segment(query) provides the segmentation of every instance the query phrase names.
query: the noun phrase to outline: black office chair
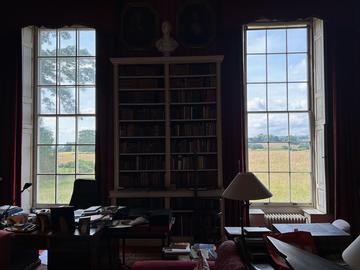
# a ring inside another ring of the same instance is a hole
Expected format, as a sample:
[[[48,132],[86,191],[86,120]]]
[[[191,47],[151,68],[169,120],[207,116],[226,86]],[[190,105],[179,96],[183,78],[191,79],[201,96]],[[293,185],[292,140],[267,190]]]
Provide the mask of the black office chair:
[[[99,195],[98,184],[95,180],[77,179],[74,182],[73,192],[71,198],[69,205],[73,206],[77,209],[85,209],[91,206],[100,205],[100,199]]]

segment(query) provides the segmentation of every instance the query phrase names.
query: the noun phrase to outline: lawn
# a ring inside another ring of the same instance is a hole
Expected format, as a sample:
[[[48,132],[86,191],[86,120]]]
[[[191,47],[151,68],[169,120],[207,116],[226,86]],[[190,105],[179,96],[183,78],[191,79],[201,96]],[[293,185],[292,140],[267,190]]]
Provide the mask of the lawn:
[[[301,203],[302,202],[310,202],[312,193],[311,189],[310,166],[310,150],[291,151],[289,156],[288,151],[283,149],[272,149],[269,155],[266,150],[250,150],[249,155],[249,170],[255,173],[260,179],[270,190],[274,194],[270,202],[284,202],[288,201]],[[39,176],[38,187],[38,199],[39,203],[55,203],[55,192],[57,193],[57,203],[69,203],[72,192],[75,175],[64,175],[58,176],[57,183],[57,190],[55,191],[55,177],[50,175]],[[70,164],[74,159],[74,153],[70,152],[59,153],[59,159],[62,164]],[[81,153],[81,160],[93,164],[94,160],[94,153]],[[74,173],[75,169],[73,165],[68,167],[64,167],[59,170],[62,173]],[[94,175],[77,175],[78,178],[94,178]],[[263,172],[268,170],[269,165],[271,170],[270,174]],[[289,166],[293,172],[289,175]],[[82,174],[87,170],[84,166]],[[255,202],[267,201],[269,200],[260,200]],[[291,185],[289,179],[289,178],[291,178]]]
[[[311,196],[312,192],[311,187],[310,160],[310,150],[290,151],[290,156],[288,150],[272,149],[269,154],[267,150],[249,150],[249,170],[255,173],[259,178],[270,190],[273,194],[273,197],[269,200],[272,202],[284,202],[288,201],[302,203],[311,202]],[[264,172],[268,170],[270,167],[270,174]],[[269,201],[267,200],[255,201],[256,202]],[[289,168],[291,168],[291,172],[289,175]]]

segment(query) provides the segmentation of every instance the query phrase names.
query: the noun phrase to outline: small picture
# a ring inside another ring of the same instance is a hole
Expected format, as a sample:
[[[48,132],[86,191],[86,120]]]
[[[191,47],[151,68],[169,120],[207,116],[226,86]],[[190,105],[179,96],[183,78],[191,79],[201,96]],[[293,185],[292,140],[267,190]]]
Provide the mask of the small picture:
[[[50,229],[50,214],[48,213],[39,213],[36,215],[37,219],[37,223],[39,227],[40,232],[45,233],[49,231]]]
[[[86,235],[90,234],[90,222],[91,218],[89,217],[80,217],[79,220],[79,226],[78,224],[79,233],[82,235]]]
[[[213,5],[210,4],[206,1],[189,1],[181,8],[177,16],[177,39],[181,42],[183,46],[190,48],[204,48],[210,45],[214,41],[216,33],[216,18]]]
[[[153,48],[155,45],[155,41],[157,37],[159,27],[158,16],[156,12],[152,7],[145,3],[131,3],[126,6],[122,15],[121,24],[122,39],[124,43],[129,49],[134,50],[145,50]]]

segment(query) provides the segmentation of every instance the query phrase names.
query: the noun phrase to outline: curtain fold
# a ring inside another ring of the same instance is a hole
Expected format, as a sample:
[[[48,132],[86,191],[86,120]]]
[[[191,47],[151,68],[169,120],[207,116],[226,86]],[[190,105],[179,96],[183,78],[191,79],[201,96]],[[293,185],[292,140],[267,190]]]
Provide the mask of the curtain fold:
[[[2,181],[0,181],[0,204],[20,204],[21,176],[21,151],[22,129],[22,85],[21,60],[21,28],[16,31],[5,31],[2,35],[1,50],[3,53],[1,64],[1,73],[0,98],[1,102],[0,107],[0,123],[1,127],[0,148],[1,161],[0,162],[0,177],[2,177]]]
[[[223,141],[223,177],[224,189],[228,186],[234,177],[239,171],[244,172],[246,168],[245,163],[245,157],[246,153],[245,149],[245,116],[244,104],[243,72],[242,49],[242,30],[241,26],[229,29],[224,32],[223,41],[224,39],[224,60],[222,66],[222,119]],[[240,202],[232,200],[225,200],[225,224],[228,226],[239,226],[240,222]],[[244,224],[248,224],[248,208],[243,215]]]

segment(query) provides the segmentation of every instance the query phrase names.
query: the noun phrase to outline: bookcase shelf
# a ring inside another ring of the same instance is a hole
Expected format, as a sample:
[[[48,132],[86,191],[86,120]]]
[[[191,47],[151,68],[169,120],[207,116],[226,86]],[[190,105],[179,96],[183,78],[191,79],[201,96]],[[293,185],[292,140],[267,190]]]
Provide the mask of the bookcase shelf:
[[[116,58],[112,58],[114,77],[114,104],[115,112],[114,127],[115,133],[114,170],[114,190],[109,193],[113,204],[120,203],[135,206],[150,207],[155,205],[173,209],[175,217],[179,219],[173,235],[186,237],[193,233],[193,239],[206,241],[206,239],[196,239],[198,233],[193,228],[192,218],[199,216],[204,224],[210,225],[209,231],[217,227],[219,238],[223,232],[223,216],[215,218],[217,213],[222,212],[223,204],[221,197],[223,189],[222,171],[221,126],[221,103],[220,80],[222,56],[193,56],[185,57]]]

